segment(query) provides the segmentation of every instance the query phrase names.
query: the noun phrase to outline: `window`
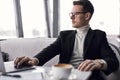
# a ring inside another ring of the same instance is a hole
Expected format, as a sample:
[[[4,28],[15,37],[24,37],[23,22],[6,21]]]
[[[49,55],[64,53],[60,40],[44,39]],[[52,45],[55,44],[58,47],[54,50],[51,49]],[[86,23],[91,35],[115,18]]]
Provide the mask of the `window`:
[[[95,13],[94,13],[91,21],[91,25],[93,29],[100,29],[104,31],[109,35],[119,35],[120,29],[120,22],[119,24],[120,20],[120,12],[119,11],[120,7],[119,4],[120,6],[119,0],[110,0],[112,1],[108,0],[100,0],[94,1],[96,0],[91,0],[91,1],[93,4],[95,9]]]
[[[71,11],[73,5],[72,4],[73,0],[60,0],[60,30],[68,30],[73,29],[71,25],[72,25],[71,22],[69,15],[69,14]],[[67,6],[66,7],[66,5],[67,5]]]
[[[29,38],[36,37],[47,37],[48,35],[48,29],[46,24],[45,9],[44,0],[20,0],[21,11],[21,15],[22,19],[23,29],[24,37],[31,37]],[[90,0],[93,4],[95,9],[95,13],[94,13],[92,18],[90,22],[91,27],[94,29],[99,29],[104,31],[109,35],[120,35],[120,4],[119,0],[96,0]],[[0,39],[11,38],[17,38],[16,30],[15,17],[15,7],[13,3],[14,0],[0,0]],[[60,31],[64,30],[75,29],[71,27],[73,26],[72,25],[71,20],[69,16],[69,11],[70,13],[73,5],[73,3],[72,5],[73,0],[60,0],[60,17],[59,15],[60,21],[59,19],[60,23]],[[53,0],[47,0],[51,3],[49,3],[49,9],[48,7],[49,15],[48,13],[50,20],[49,18],[50,24],[50,29],[52,32],[53,22],[53,4]]]
[[[44,6],[44,2],[43,1],[45,0],[20,0],[21,6],[22,20],[23,25],[24,37],[46,37],[47,35],[47,29],[45,19],[45,13]]]
[[[17,37],[16,34],[15,18],[14,9],[13,0],[0,0],[0,39],[12,38],[16,38]]]

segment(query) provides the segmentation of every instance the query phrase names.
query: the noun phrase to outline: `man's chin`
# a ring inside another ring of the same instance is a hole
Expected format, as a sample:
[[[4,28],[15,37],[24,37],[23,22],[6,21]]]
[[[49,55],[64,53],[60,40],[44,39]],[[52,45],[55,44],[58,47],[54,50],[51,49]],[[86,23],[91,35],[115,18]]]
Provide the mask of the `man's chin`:
[[[78,26],[71,26],[74,28],[78,28]]]

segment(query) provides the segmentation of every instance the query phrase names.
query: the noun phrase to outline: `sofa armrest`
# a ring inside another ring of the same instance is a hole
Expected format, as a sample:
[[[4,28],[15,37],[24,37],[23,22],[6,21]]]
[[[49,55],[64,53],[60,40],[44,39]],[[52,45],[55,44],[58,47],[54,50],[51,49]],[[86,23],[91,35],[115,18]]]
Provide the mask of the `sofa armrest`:
[[[119,80],[120,79],[120,66],[119,67],[119,69],[116,71],[107,76],[107,80]],[[120,65],[120,50],[117,46],[111,43],[110,44],[109,42],[110,46],[115,53],[117,58],[119,62],[119,65]]]

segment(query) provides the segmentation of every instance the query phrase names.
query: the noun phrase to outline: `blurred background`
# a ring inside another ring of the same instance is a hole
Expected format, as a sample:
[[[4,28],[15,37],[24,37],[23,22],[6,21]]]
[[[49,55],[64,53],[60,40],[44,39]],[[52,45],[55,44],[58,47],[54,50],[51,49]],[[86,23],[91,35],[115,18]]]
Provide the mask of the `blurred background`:
[[[69,11],[70,13],[73,5],[72,6],[72,1],[74,0],[0,0],[0,39],[17,38],[21,37],[25,38],[44,37],[57,37],[60,31],[65,30],[75,29],[71,27],[71,21],[69,15]],[[116,37],[120,36],[120,0],[89,0],[93,3],[95,10],[94,14],[90,23],[92,29],[99,29],[105,31],[109,37],[110,36]]]

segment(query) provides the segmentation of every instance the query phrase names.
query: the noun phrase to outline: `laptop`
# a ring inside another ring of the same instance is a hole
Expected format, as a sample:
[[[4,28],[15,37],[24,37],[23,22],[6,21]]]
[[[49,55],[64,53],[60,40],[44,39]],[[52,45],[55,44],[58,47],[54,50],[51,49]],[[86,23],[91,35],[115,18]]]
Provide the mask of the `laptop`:
[[[36,68],[34,66],[19,68],[21,69],[16,69],[14,66],[14,61],[9,61],[11,62],[4,63],[3,58],[1,51],[1,47],[0,50],[0,74],[13,73],[23,71],[34,69]],[[5,66],[5,64],[6,64],[6,65]]]
[[[1,51],[1,47],[0,49],[0,73],[5,73],[6,72],[5,69],[3,58]]]

